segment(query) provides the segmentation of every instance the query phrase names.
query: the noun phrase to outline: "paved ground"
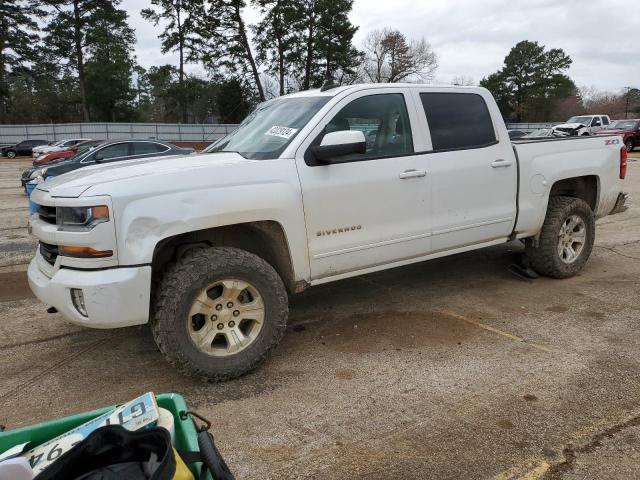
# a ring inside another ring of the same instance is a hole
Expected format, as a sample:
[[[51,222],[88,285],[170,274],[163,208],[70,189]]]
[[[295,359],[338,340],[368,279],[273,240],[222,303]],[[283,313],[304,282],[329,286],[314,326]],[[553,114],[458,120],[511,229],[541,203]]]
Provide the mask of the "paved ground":
[[[469,478],[634,479],[640,477],[640,331],[639,324],[640,206],[598,222],[596,248],[584,272],[563,282],[543,278],[524,282],[506,271],[522,249],[516,243],[317,287],[291,300],[291,327],[271,361],[254,373],[226,384],[205,384],[182,378],[164,364],[145,327],[108,331],[87,330],[67,324],[59,315],[48,315],[28,290],[22,266],[35,246],[25,233],[27,209],[15,182],[23,163],[2,161],[0,165],[0,386],[0,423],[13,427],[125,400],[145,391],[180,391],[197,411],[212,419],[219,446],[239,479],[292,478],[414,478],[452,479]],[[640,163],[630,163],[628,190],[640,199]]]

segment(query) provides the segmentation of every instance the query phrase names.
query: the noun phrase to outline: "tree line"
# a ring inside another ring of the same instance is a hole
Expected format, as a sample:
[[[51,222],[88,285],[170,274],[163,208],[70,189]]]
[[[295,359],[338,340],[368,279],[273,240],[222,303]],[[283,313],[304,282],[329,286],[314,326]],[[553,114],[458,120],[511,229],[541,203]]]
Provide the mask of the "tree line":
[[[436,53],[424,38],[410,39],[397,29],[385,28],[367,32],[361,45],[353,44],[357,27],[349,19],[354,0],[153,0],[139,13],[157,29],[162,52],[175,55],[176,65],[140,66],[135,55],[136,37],[127,12],[121,8],[121,0],[0,0],[0,123],[35,123],[93,121],[205,122],[238,123],[258,102],[291,92],[319,87],[328,78],[341,83],[423,81],[433,81],[439,63]],[[501,69],[479,82],[493,93],[505,118],[517,121],[563,120],[596,107],[605,109],[597,112],[618,115],[622,104],[628,112],[640,111],[640,91],[629,88],[625,94],[608,94],[578,88],[566,73],[573,60],[560,48],[548,49],[534,41],[521,41],[510,50]],[[245,7],[252,6],[260,15],[255,25],[246,22]],[[199,64],[206,75],[189,75],[187,65]],[[475,82],[461,72],[453,84],[471,85]]]
[[[584,114],[607,114],[614,118],[626,118],[629,114],[640,116],[640,88],[628,88],[618,93],[602,92],[593,87],[578,87],[566,73],[572,63],[572,59],[560,48],[547,49],[535,41],[521,41],[514,46],[505,58],[503,67],[498,71],[482,79],[480,85],[490,90],[494,96],[503,115],[506,119],[517,122],[533,122],[564,121],[572,116]]]
[[[432,78],[437,65],[437,57],[425,39],[408,39],[399,31],[389,28],[370,32],[361,49],[352,42],[357,29],[348,18],[354,0],[160,0],[151,0],[140,15],[158,28],[162,52],[176,54],[177,65],[158,65],[146,69],[138,64],[134,50],[136,39],[120,0],[0,0],[0,123],[34,123],[90,121],[216,122],[233,123],[240,122],[257,102],[295,91],[319,87],[328,78],[342,83],[423,80]],[[244,11],[250,5],[260,13],[257,24],[247,24]],[[188,75],[185,67],[190,64],[200,64],[207,76]]]

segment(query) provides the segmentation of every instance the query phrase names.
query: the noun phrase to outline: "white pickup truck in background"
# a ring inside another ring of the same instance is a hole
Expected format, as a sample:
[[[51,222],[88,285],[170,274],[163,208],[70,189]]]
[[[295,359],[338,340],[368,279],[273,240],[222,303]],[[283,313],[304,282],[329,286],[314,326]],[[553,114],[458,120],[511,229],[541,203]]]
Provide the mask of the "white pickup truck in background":
[[[568,135],[577,136],[586,136],[595,134],[607,126],[611,123],[610,119],[608,115],[582,115],[572,117],[565,123],[554,126],[552,130],[562,132]]]
[[[621,192],[626,171],[626,150],[619,136],[549,138],[511,143],[497,105],[487,90],[474,87],[436,87],[423,85],[373,84],[314,90],[285,96],[260,104],[238,129],[200,154],[183,158],[155,158],[88,167],[41,183],[31,196],[39,211],[30,218],[30,227],[40,243],[27,275],[36,296],[75,323],[100,329],[150,323],[155,340],[168,361],[185,373],[213,380],[226,380],[247,372],[261,363],[285,333],[289,295],[314,285],[515,240],[523,240],[531,266],[541,274],[557,278],[573,276],[585,265],[594,244],[595,219],[622,210],[626,195]]]

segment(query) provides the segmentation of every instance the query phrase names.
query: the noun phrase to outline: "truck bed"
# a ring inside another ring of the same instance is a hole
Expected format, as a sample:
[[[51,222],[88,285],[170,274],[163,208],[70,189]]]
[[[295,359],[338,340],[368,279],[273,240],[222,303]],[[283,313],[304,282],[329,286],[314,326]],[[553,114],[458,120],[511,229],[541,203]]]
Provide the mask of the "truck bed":
[[[607,215],[612,211],[622,187],[622,181],[619,177],[622,140],[620,136],[612,135],[514,140],[512,142],[518,165],[518,217],[514,231],[516,237],[521,238],[533,235],[539,230],[544,220],[545,209],[540,207],[547,204],[549,195],[553,188],[564,179],[577,178],[584,179],[585,185],[593,184],[597,190],[594,195],[593,208],[597,218]]]

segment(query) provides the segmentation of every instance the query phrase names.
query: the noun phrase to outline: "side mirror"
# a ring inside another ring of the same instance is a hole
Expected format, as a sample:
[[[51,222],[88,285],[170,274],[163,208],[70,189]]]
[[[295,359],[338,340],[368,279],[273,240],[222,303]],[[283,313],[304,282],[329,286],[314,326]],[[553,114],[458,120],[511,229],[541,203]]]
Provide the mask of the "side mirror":
[[[366,153],[366,140],[363,132],[356,130],[345,130],[328,133],[324,136],[319,146],[312,147],[312,151],[316,159],[323,163],[341,163],[339,158],[351,154],[362,154]]]
[[[93,160],[97,163],[98,163],[103,160],[103,157],[99,152],[93,155]]]
[[[593,124],[593,126],[599,127],[600,125],[601,127],[601,122],[599,121],[595,121]]]

